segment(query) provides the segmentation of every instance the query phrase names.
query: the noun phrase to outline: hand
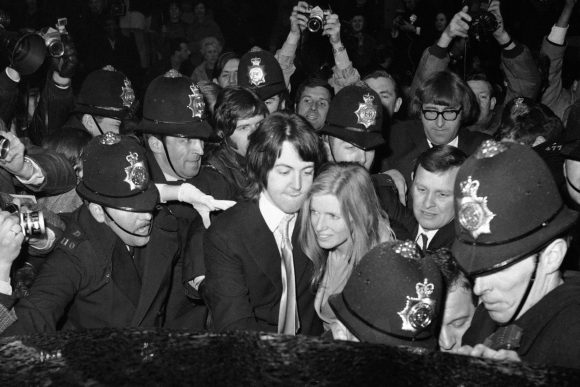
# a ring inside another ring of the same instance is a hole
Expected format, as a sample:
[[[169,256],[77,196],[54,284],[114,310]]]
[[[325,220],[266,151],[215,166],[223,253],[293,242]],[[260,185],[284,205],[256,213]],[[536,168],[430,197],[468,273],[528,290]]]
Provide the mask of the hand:
[[[407,185],[404,177],[397,169],[392,169],[381,173],[389,175],[395,184],[396,188],[397,188],[400,202],[404,205],[406,205],[406,201]]]
[[[309,7],[308,3],[303,1],[299,1],[297,5],[293,7],[293,9],[290,18],[290,33],[295,34],[299,34],[304,31],[307,25],[309,11]]]
[[[6,156],[3,160],[0,160],[0,166],[15,176],[22,178],[25,180],[30,178],[30,170],[27,171],[24,155],[25,153],[25,149],[24,145],[17,136],[9,132],[2,132],[1,135],[10,141],[10,149]],[[28,171],[29,176],[26,175]]]
[[[205,227],[208,228],[211,223],[209,216],[210,212],[218,210],[225,210],[236,204],[236,201],[224,200],[217,200],[213,198],[213,196],[205,194],[193,185],[188,183],[185,183],[180,185],[178,196],[178,200],[182,202],[186,202],[192,205],[202,217]]]
[[[340,33],[341,23],[340,25],[339,16],[333,13],[331,14],[325,15],[326,18],[322,34],[324,36],[328,36],[331,44],[337,44],[341,42]]]
[[[499,41],[506,33],[504,27],[503,18],[501,14],[500,7],[500,0],[492,0],[487,10],[494,15],[498,24],[497,29],[493,33],[494,38]],[[501,41],[500,44],[506,43]],[[509,36],[506,41],[507,42],[509,40]]]
[[[442,34],[446,34],[450,39],[457,37],[461,37],[465,38],[468,37],[468,33],[470,24],[468,24],[472,21],[472,17],[468,13],[468,6],[464,6],[460,11],[456,13]]]
[[[400,26],[399,24],[399,29],[402,31],[412,33],[416,33],[416,26],[415,26],[405,19],[400,19],[402,20]]]
[[[68,34],[66,34],[61,37],[64,47],[64,51],[63,55],[59,58],[52,58],[53,69],[58,72],[61,77],[70,79],[72,78],[77,68],[79,60],[78,59],[78,55],[74,43]]]
[[[522,361],[516,351],[510,350],[506,350],[502,349],[498,351],[492,349],[482,344],[478,344],[474,347],[468,346],[469,345],[463,346],[457,350],[457,354],[496,360],[501,361]]]
[[[8,269],[8,274],[13,261],[17,258],[20,252],[21,246],[24,240],[24,236],[18,216],[17,216],[6,211],[0,211],[0,268],[4,269]]]

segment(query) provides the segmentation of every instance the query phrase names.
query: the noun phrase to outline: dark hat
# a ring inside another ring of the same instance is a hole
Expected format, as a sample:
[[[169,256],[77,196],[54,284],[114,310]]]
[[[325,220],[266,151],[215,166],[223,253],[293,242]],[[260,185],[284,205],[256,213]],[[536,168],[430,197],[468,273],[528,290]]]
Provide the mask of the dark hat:
[[[570,141],[562,145],[561,154],[565,159],[570,159],[578,161],[580,161],[580,139],[576,140]]]
[[[154,79],[148,87],[144,97],[143,118],[138,126],[137,130],[144,133],[164,135],[178,137],[197,138],[205,140],[212,140],[215,135],[213,129],[206,120],[205,103],[202,94],[199,89],[192,81],[175,70],[170,70],[165,74]]]
[[[434,261],[428,257],[422,258],[415,243],[411,241],[385,242],[368,252],[354,269],[342,293],[329,296],[329,302],[338,319],[362,342],[380,343],[394,345],[403,345],[435,349],[437,341],[436,330],[445,291],[440,272]]]
[[[264,101],[279,93],[287,90],[282,70],[274,55],[267,51],[247,52],[240,60],[238,67],[238,86],[247,87],[255,91],[262,100]]]
[[[108,132],[92,139],[83,152],[82,158],[83,166],[83,177],[77,188],[78,195],[89,202],[126,211],[141,212],[149,212],[154,209],[158,201],[158,191],[155,185],[150,181],[144,148],[133,138]]]
[[[577,220],[578,214],[565,206],[548,167],[538,154],[530,147],[516,143],[503,143],[487,140],[467,159],[458,172],[455,184],[455,219],[456,239],[453,245],[452,252],[465,274],[472,276],[502,269],[539,250],[547,243],[571,227]]]
[[[383,111],[378,94],[368,87],[356,85],[349,85],[340,90],[332,100],[329,109],[326,119],[326,124],[319,132],[324,133],[355,145],[365,150],[375,148],[385,143],[382,133]]]
[[[576,101],[574,104],[570,105],[567,112],[568,114],[566,121],[566,125],[564,133],[564,138],[567,142],[575,140],[580,140],[580,101]]]
[[[122,119],[126,117],[135,99],[135,94],[130,81],[123,73],[116,70],[111,66],[105,66],[103,69],[97,70],[90,73],[83,82],[79,93],[75,109],[78,112],[119,119]]]

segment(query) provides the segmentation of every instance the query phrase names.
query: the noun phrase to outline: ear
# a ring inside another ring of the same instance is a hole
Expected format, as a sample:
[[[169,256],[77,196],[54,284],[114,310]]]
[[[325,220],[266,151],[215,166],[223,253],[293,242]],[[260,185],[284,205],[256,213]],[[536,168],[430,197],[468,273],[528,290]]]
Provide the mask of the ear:
[[[413,170],[411,173],[411,181],[414,181],[414,176],[415,172]]]
[[[394,113],[396,113],[400,110],[403,101],[401,97],[397,97],[394,108]]]
[[[286,106],[284,105],[286,105],[286,101],[287,100],[283,99],[280,104],[278,108],[278,111],[281,111],[285,110]]]
[[[217,79],[218,78],[213,78],[212,81],[214,83],[218,85],[219,85],[219,83]]]
[[[558,271],[566,254],[568,247],[567,243],[563,238],[558,238],[551,242],[543,251],[539,259],[539,264],[543,270],[546,274],[550,274],[554,273]]]
[[[495,106],[496,106],[497,100],[495,97],[491,97],[490,102],[490,110],[494,110]]]
[[[157,154],[161,154],[164,153],[164,145],[160,139],[155,136],[148,136],[148,139],[147,139],[149,147],[153,152]]]
[[[101,205],[94,203],[89,203],[88,207],[91,214],[96,221],[100,223],[105,223],[105,215],[103,207]]]

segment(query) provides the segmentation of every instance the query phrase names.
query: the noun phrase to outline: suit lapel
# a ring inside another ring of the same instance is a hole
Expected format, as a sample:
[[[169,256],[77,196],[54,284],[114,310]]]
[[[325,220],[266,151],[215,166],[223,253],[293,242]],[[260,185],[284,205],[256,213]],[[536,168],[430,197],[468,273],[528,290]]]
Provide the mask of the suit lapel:
[[[281,256],[273,234],[268,227],[259,209],[258,201],[254,201],[250,203],[243,225],[246,231],[244,234],[249,255],[277,288],[281,293],[282,289],[281,268]]]
[[[429,244],[429,249],[434,250],[445,247],[450,248],[453,243],[455,235],[454,222],[452,219],[452,221],[437,231],[437,232]]]

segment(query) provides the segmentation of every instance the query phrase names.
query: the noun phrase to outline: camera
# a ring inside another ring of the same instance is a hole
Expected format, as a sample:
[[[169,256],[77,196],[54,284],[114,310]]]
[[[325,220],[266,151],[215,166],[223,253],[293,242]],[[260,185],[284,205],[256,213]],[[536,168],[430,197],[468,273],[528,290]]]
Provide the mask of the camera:
[[[472,9],[470,0],[465,3],[465,5],[470,5],[470,9],[469,13],[472,18],[470,25],[469,32],[470,37],[474,38],[475,40],[480,41],[486,38],[494,32],[499,26],[499,24],[495,16],[490,12],[485,9],[480,8]]]
[[[322,31],[322,29],[326,21],[326,17],[325,13],[330,12],[330,10],[324,10],[317,6],[310,9],[310,12],[307,23],[307,27],[310,32],[315,33]]]
[[[16,195],[0,193],[0,208],[5,211],[9,212],[18,216],[20,220],[20,225],[25,236],[29,238],[42,236],[46,233],[44,215],[42,211],[33,209],[36,205],[34,197],[26,195]]]
[[[4,160],[10,150],[10,141],[4,137],[0,136],[0,160]]]
[[[47,29],[40,32],[40,34],[43,38],[48,52],[50,56],[57,58],[61,57],[64,53],[64,44],[62,40],[62,36],[68,34],[66,30],[67,18],[59,18],[56,25],[57,29],[50,27]]]

